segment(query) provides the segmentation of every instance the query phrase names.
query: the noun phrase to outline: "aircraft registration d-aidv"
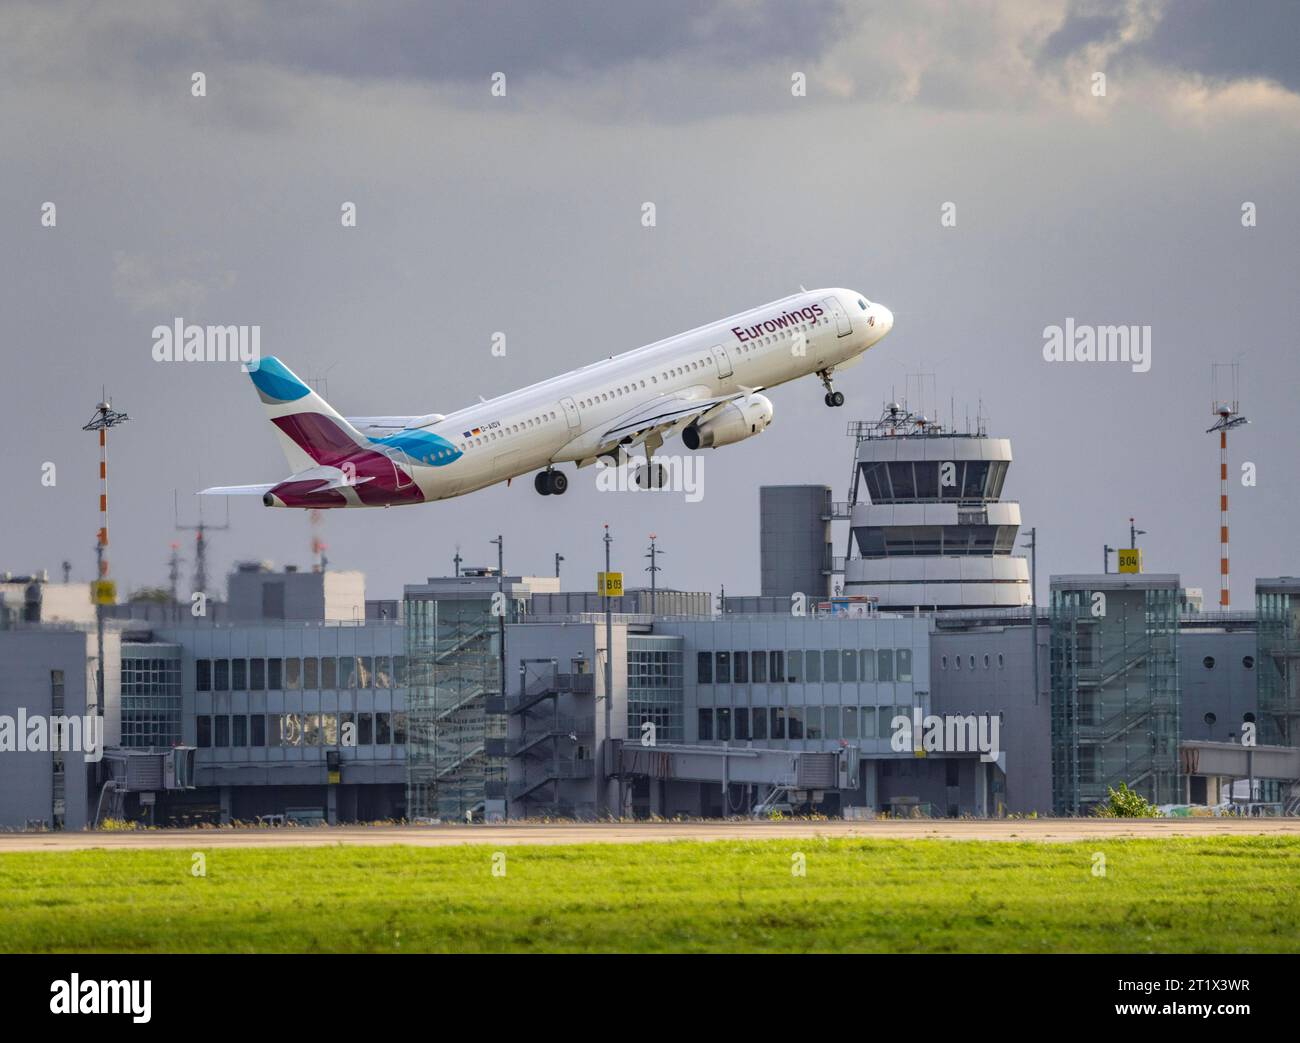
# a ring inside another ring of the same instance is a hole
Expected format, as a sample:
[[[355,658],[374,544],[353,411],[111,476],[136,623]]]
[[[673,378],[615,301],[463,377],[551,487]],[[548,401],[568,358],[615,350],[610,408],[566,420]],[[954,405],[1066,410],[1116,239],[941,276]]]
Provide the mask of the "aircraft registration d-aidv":
[[[458,496],[538,469],[534,488],[543,495],[565,493],[569,479],[555,465],[572,462],[581,467],[642,448],[648,460],[667,438],[679,434],[687,449],[718,448],[762,433],[773,419],[773,404],[761,391],[811,374],[821,377],[827,406],[842,406],[845,397],[832,386],[833,373],[855,362],[892,329],[893,313],[852,290],[824,289],[800,293],[445,415],[344,418],[275,357],[265,357],[249,372],[294,473],[277,483],[205,489],[211,495],[259,494],[267,506],[300,508],[373,507],[420,503]]]

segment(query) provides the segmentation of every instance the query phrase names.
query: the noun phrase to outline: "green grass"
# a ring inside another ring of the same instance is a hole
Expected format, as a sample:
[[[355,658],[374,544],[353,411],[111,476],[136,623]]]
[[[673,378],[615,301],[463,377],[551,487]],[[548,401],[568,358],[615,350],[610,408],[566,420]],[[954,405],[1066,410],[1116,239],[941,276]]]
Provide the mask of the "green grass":
[[[552,951],[1226,952],[1300,951],[1300,838],[1208,838],[1034,843],[852,839],[615,845],[232,849],[206,850],[206,877],[194,877],[191,851],[135,850],[0,854],[0,951],[449,952]],[[505,876],[491,874],[495,851],[505,853]],[[795,852],[806,856],[806,876],[791,874]],[[1106,876],[1093,875],[1093,855],[1106,858]]]

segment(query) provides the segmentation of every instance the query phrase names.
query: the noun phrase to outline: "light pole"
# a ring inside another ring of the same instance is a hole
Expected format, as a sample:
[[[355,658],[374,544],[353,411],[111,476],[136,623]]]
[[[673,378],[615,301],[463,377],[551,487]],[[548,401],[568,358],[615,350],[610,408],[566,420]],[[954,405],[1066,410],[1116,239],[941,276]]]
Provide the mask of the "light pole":
[[[1038,617],[1036,593],[1036,554],[1037,548],[1036,527],[1031,527],[1028,534],[1028,543],[1024,545],[1029,548],[1031,556],[1031,625],[1032,667],[1035,705],[1039,704],[1039,653],[1037,637],[1038,623]]]
[[[1109,546],[1104,544],[1104,574],[1109,574],[1109,565],[1110,555],[1115,552],[1115,548]]]
[[[602,588],[604,598],[606,651],[604,677],[604,740],[602,744],[601,783],[600,803],[608,807],[608,784],[605,770],[607,765],[612,723],[613,668],[612,663],[612,603],[609,594],[612,536],[610,535],[608,523],[605,523],[603,540],[605,548],[605,573]]]
[[[107,558],[108,538],[108,505],[107,456],[106,431],[129,420],[127,413],[114,411],[106,395],[104,400],[98,403],[90,420],[83,426],[83,430],[97,432],[100,452],[100,486],[99,509],[101,524],[96,545],[96,581],[94,589],[96,609],[97,645],[96,714],[103,717],[105,700],[104,607],[113,596],[112,586],[109,580],[109,563]]]
[[[555,578],[559,578],[560,574],[560,565],[565,559],[563,555],[557,552],[554,556],[554,572]]]
[[[496,545],[498,550],[498,614],[499,676],[498,685],[503,708],[506,696],[506,635],[505,626],[507,609],[504,597],[504,553],[503,536],[499,533],[496,538],[488,542]],[[487,821],[487,808],[485,795],[484,814],[484,821]]]
[[[1136,549],[1136,536],[1147,534],[1147,530],[1143,530],[1136,528],[1134,518],[1130,517],[1130,549]]]

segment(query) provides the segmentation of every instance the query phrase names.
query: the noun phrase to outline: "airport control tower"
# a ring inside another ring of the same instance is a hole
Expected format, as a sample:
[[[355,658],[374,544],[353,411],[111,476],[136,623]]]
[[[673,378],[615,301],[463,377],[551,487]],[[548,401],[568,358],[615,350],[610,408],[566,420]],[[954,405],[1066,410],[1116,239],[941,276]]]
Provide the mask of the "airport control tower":
[[[962,433],[945,429],[896,402],[887,405],[878,420],[851,422],[847,433],[857,441],[849,503],[836,506],[835,515],[850,522],[849,548],[843,565],[844,595],[874,597],[883,610],[928,610],[1023,607],[1031,603],[1028,561],[1013,554],[1020,522],[1019,503],[999,499],[1013,455],[1009,440],[989,437],[978,419],[973,430]]]

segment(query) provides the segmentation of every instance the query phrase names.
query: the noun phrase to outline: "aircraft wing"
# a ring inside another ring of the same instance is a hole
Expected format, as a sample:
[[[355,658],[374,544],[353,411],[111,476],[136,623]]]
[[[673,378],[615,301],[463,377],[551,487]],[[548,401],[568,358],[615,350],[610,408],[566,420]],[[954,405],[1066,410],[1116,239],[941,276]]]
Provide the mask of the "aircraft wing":
[[[606,444],[631,437],[631,444],[638,444],[656,435],[666,435],[708,415],[728,403],[745,399],[762,388],[754,387],[729,395],[717,397],[692,398],[687,395],[665,396],[617,419],[612,427],[605,431],[602,440]]]

